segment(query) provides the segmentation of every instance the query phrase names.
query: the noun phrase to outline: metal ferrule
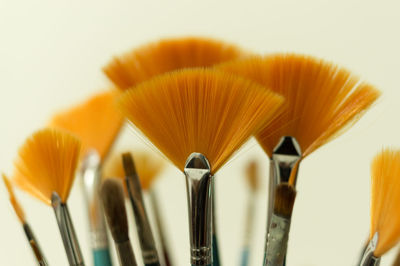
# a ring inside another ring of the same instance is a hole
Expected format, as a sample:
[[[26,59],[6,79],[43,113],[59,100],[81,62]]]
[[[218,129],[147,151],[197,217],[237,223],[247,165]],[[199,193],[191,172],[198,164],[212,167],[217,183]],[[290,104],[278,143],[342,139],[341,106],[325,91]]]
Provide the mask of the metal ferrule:
[[[366,248],[362,257],[359,265],[362,266],[379,266],[380,264],[380,257],[375,257],[374,254],[378,240],[378,233],[376,232]]]
[[[51,199],[52,206],[54,210],[57,221],[65,249],[70,266],[85,266],[84,262],[83,257],[81,253],[79,245],[67,206],[65,203],[62,203],[61,199],[57,193],[53,192]]]
[[[143,197],[139,177],[136,175],[132,176],[126,176],[125,180],[128,190],[129,197],[132,205],[134,216],[135,221],[138,233],[138,236],[142,252],[143,261],[145,265],[146,264],[159,263],[159,259],[157,253],[155,241],[153,237],[149,221],[147,214],[145,210]]]
[[[188,158],[185,165],[184,172],[186,179],[189,217],[190,233],[191,255],[191,265],[208,265],[212,263],[212,218],[212,181],[211,168],[209,163],[205,156],[199,153],[192,153]]]
[[[24,231],[27,238],[29,242],[35,256],[37,260],[39,266],[47,266],[48,264],[42,252],[34,234],[30,227],[27,223],[24,223],[23,226]]]
[[[99,189],[101,181],[100,168],[101,164],[101,160],[99,154],[94,150],[90,150],[83,160],[80,172],[83,189],[84,198],[86,203],[88,217],[90,230],[90,242],[92,249],[104,249],[109,247],[106,225],[104,215],[102,207],[100,203],[99,194]]]
[[[299,145],[297,141],[294,137],[289,136],[285,136],[281,138],[278,144],[274,149],[270,163],[269,193],[267,223],[267,233],[268,231],[268,227],[271,222],[270,218],[272,214],[273,210],[275,194],[275,190],[278,185],[282,183],[288,182],[292,172],[296,166],[298,162],[302,158],[302,153]],[[296,180],[297,178],[297,171],[296,173]]]
[[[271,218],[271,222],[267,239],[265,254],[264,259],[264,266],[282,266],[286,254],[288,238],[290,226],[290,220],[280,216],[272,214]]]

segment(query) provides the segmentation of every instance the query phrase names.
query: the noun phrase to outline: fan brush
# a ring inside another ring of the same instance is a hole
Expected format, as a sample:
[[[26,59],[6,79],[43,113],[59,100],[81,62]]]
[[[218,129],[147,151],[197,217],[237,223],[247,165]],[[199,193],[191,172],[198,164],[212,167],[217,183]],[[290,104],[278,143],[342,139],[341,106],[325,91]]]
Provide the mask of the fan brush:
[[[271,159],[271,172],[270,176],[267,230],[268,235],[275,198],[275,190],[279,184],[287,183],[295,188],[299,164],[302,159],[343,132],[345,128],[355,122],[381,94],[372,86],[362,81],[348,71],[335,65],[313,57],[293,54],[276,54],[264,57],[254,57],[235,61],[219,65],[218,69],[231,73],[237,74],[255,81],[283,95],[287,102],[283,111],[256,135],[258,141]],[[274,237],[272,232],[270,237]]]
[[[110,80],[121,90],[125,90],[157,75],[178,69],[196,67],[205,67],[239,58],[245,55],[244,51],[234,45],[211,39],[194,37],[180,38],[164,39],[160,41],[144,45],[129,52],[124,55],[114,58],[103,70]]]
[[[17,200],[15,196],[13,187],[10,181],[6,176],[5,174],[2,174],[3,180],[9,194],[9,199],[12,206],[23,228],[25,234],[33,252],[37,261],[39,266],[47,266],[48,264],[46,259],[45,258],[37,240],[30,226],[27,222],[26,219],[25,214],[21,206]]]
[[[43,129],[30,136],[19,150],[18,157],[15,162],[15,170],[14,181],[19,187],[48,205],[52,205],[58,224],[70,266],[83,266],[84,262],[66,202],[70,192],[71,187],[73,183],[80,152],[81,144],[77,138],[68,133],[52,129]]]
[[[382,255],[388,251],[398,243],[400,239],[400,216],[399,212],[400,206],[400,150],[386,149],[374,157],[371,167],[371,225],[370,230],[369,243],[360,262],[360,266],[378,266]]]
[[[250,189],[248,196],[246,212],[245,230],[245,234],[242,253],[241,258],[241,266],[247,266],[249,262],[251,241],[253,234],[255,212],[256,198],[258,190],[260,185],[259,166],[256,160],[253,160],[247,163],[246,170],[246,180]]]
[[[212,177],[227,161],[252,135],[256,133],[272,119],[283,102],[282,97],[248,80],[215,70],[195,69],[188,69],[165,74],[143,83],[134,88],[127,91],[119,98],[119,106],[128,119],[179,169],[185,173],[188,197],[191,253],[191,265],[212,265],[211,246],[211,189]]]
[[[80,168],[80,173],[83,186],[84,197],[86,201],[90,231],[90,237],[93,256],[95,266],[108,266],[112,265],[109,251],[109,247],[103,212],[98,200],[98,194],[101,178],[100,172],[103,163],[118,135],[123,124],[123,118],[119,111],[115,108],[114,100],[118,93],[117,91],[107,91],[95,95],[81,103],[53,116],[50,123],[52,127],[60,128],[68,131],[80,137],[82,141],[84,158]]]

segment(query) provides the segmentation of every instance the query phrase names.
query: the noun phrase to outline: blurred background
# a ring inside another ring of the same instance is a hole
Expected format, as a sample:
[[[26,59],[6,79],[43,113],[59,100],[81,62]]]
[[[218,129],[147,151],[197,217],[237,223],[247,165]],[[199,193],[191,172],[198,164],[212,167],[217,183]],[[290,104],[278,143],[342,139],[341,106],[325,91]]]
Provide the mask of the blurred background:
[[[343,135],[309,156],[302,164],[298,184],[298,194],[292,223],[287,261],[289,265],[354,265],[369,231],[370,162],[374,154],[385,146],[400,146],[400,127],[398,123],[400,91],[399,71],[400,67],[399,1],[338,0],[334,1],[77,1],[36,1],[0,0],[0,170],[10,174],[17,150],[27,136],[44,125],[52,114],[111,86],[101,69],[113,56],[162,37],[187,36],[201,36],[212,37],[235,43],[247,49],[262,54],[280,51],[306,53],[332,61],[353,71],[383,91],[383,97],[356,125]],[[228,266],[238,265],[243,234],[245,202],[248,190],[244,177],[244,166],[249,159],[256,158],[262,165],[263,185],[258,197],[256,231],[250,265],[261,265],[265,233],[268,168],[268,158],[253,139],[216,176],[218,228],[222,263]],[[188,220],[184,176],[170,164],[156,184],[163,204],[162,208],[176,265],[189,265]],[[0,184],[0,264],[12,266],[35,265],[32,255],[16,217],[9,203],[5,188]],[[18,196],[51,265],[68,265],[52,209],[18,190]],[[69,200],[69,205],[87,265],[92,264],[80,184],[76,181]],[[118,146],[147,147],[139,136],[128,129],[120,140]],[[390,265],[396,249],[382,259],[382,266]]]

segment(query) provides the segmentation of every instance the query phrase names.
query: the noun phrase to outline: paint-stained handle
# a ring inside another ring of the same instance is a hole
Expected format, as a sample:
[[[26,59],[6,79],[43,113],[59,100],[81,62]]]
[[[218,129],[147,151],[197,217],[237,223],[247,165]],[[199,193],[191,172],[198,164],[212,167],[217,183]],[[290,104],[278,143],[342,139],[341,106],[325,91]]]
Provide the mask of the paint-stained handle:
[[[94,266],[112,266],[112,263],[110,253],[108,249],[109,248],[105,248],[101,249],[93,250]]]

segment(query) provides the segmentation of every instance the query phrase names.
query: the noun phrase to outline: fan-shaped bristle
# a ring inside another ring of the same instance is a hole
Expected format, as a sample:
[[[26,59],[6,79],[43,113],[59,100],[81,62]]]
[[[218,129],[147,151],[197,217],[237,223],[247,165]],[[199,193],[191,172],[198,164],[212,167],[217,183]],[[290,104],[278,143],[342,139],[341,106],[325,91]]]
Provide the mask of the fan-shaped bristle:
[[[262,58],[256,57],[235,61],[218,66],[219,69],[232,73],[238,74],[251,79],[283,95],[287,102],[287,109],[279,115],[276,119],[260,132],[257,138],[260,143],[270,157],[274,148],[282,136],[292,136],[296,138],[302,149],[304,157],[339,134],[344,128],[359,117],[379,96],[380,92],[370,85],[360,81],[361,80],[346,70],[316,58],[293,54],[278,54]]]
[[[183,170],[187,157],[193,152],[198,152],[204,154],[210,163],[213,174],[217,171],[238,148],[252,135],[272,119],[283,102],[282,97],[248,80],[226,73],[213,70],[197,69],[188,69],[162,75],[129,90],[121,96],[119,105],[129,120],[162,152],[180,169]]]
[[[26,141],[20,149],[15,164],[15,172],[14,179],[17,185],[22,189],[41,200],[47,204],[51,204],[51,195],[54,191],[58,193],[63,203],[67,200],[74,178],[80,151],[80,141],[75,137],[63,131],[52,129],[43,129],[35,133],[30,137]]]
[[[141,82],[163,73],[183,68],[198,67],[205,67],[235,59],[245,55],[245,53],[237,47],[217,40],[201,38],[178,38],[174,39],[167,39],[145,45],[134,50],[120,57],[115,58],[103,69],[105,73],[116,86],[123,90],[127,89]]]
[[[253,192],[255,192],[258,190],[259,186],[259,166],[256,160],[251,160],[253,161],[248,162],[246,169],[246,178],[250,187]]]
[[[14,192],[13,187],[10,181],[3,172],[2,176],[3,180],[9,194],[9,199],[18,218],[21,223],[24,224],[25,222],[25,214],[19,203],[16,198]]]
[[[133,154],[133,158],[135,162],[135,166],[140,179],[141,185],[143,190],[148,190],[151,186],[156,177],[158,176],[164,167],[164,161],[153,155],[143,151],[134,151]],[[120,152],[111,157],[109,161],[106,164],[103,169],[103,177],[113,177],[124,178],[125,174],[122,162],[122,158]]]
[[[374,158],[371,167],[371,175],[372,179],[371,188],[371,227],[370,238],[372,238],[375,233],[378,232],[378,242],[374,252],[375,256],[380,257],[400,241],[400,236],[400,155],[400,150],[385,149]]]
[[[95,149],[103,159],[106,156],[117,135],[118,134],[123,122],[123,118],[119,111],[115,107],[115,98],[119,93],[115,91],[109,91],[98,94],[90,98],[84,102],[65,111],[57,114],[53,117],[50,123],[50,126],[66,130],[76,135],[81,139],[83,147],[82,153],[86,153],[90,149]]]

